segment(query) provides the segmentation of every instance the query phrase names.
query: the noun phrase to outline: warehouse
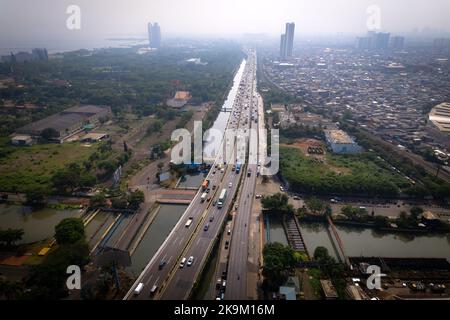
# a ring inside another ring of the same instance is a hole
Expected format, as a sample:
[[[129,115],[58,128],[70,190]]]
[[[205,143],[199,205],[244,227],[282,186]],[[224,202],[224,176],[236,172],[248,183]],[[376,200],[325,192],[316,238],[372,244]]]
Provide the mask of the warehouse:
[[[73,134],[83,131],[86,125],[96,125],[102,117],[109,117],[111,113],[110,107],[106,106],[83,105],[70,108],[63,111],[27,125],[17,130],[16,133],[23,135],[29,135],[35,138],[39,138],[43,136],[43,132],[45,131],[51,136],[51,140],[62,142]]]

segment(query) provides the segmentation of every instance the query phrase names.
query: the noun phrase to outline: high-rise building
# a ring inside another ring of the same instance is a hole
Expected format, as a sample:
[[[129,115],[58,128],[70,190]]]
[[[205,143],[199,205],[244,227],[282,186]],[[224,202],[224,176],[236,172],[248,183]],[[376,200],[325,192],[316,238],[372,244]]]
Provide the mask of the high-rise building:
[[[158,23],[154,23],[153,25],[150,23],[148,23],[148,30],[149,42],[149,46],[152,48],[160,48],[161,44],[161,32],[160,27]]]
[[[280,57],[281,59],[285,59],[286,57],[286,38],[285,34],[282,34],[280,40]]]
[[[281,35],[280,42],[280,57],[281,59],[285,59],[289,57],[292,57],[293,46],[294,36],[295,27],[295,23],[286,23],[286,26],[285,33]]]
[[[286,33],[285,31],[286,37],[286,55],[287,57],[291,57],[292,56],[293,46],[294,37],[295,23],[286,23]]]
[[[402,50],[404,46],[404,44],[405,38],[400,36],[395,36],[391,38],[391,47],[396,50]]]
[[[358,37],[357,40],[357,48],[360,49],[374,49],[379,50],[388,49],[389,45],[390,35],[390,33],[377,32],[373,31],[369,31],[366,37]]]

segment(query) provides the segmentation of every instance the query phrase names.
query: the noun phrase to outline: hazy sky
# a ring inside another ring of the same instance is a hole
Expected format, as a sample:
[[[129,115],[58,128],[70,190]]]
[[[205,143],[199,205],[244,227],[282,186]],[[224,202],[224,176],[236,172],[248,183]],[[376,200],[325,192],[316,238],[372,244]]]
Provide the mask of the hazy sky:
[[[381,29],[395,33],[410,32],[415,28],[419,29],[428,28],[450,31],[450,0],[444,0],[69,0],[0,0],[0,40],[8,41],[41,38],[49,39],[63,35],[78,38],[130,35],[145,35],[147,22],[156,21],[160,23],[164,35],[236,35],[244,33],[264,33],[275,35],[282,33],[285,22],[292,21],[296,23],[296,34],[314,34],[318,33],[335,34],[339,32],[348,33],[362,33],[366,31],[367,9],[369,5],[378,5],[381,11]],[[81,30],[68,31],[66,27],[67,14],[65,9],[71,4],[79,5],[81,12]]]

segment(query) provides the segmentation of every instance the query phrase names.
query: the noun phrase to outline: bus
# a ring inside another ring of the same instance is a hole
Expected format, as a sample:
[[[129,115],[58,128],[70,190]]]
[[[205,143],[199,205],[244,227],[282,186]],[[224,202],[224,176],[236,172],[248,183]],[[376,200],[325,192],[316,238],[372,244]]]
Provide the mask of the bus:
[[[227,189],[222,189],[221,193],[220,194],[219,199],[217,204],[218,208],[222,208],[223,205],[226,197]]]
[[[202,183],[202,190],[206,190],[208,188],[210,181],[211,180],[207,179]]]

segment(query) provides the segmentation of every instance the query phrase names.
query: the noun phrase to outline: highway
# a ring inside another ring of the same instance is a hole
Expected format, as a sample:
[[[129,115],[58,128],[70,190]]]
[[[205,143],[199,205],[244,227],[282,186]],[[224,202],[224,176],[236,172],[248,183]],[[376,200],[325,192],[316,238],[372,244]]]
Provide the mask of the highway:
[[[184,299],[188,297],[193,285],[199,274],[221,229],[223,222],[232,203],[233,196],[236,191],[241,173],[237,174],[231,169],[232,165],[228,163],[221,171],[217,165],[220,158],[219,154],[214,165],[206,178],[210,180],[211,191],[208,195],[212,200],[201,202],[200,197],[203,192],[199,190],[192,202],[170,234],[133,285],[124,298],[125,299]],[[240,92],[237,97],[227,127],[229,129],[236,129],[244,119],[241,114],[243,94],[242,93],[243,83],[249,70],[253,68],[248,62],[239,88]],[[229,191],[222,209],[212,205],[223,187]],[[192,266],[179,267],[181,257],[195,257]],[[143,288],[139,294],[134,294],[134,290],[142,282]],[[192,216],[192,224],[187,228],[184,223]],[[206,224],[210,225],[208,230],[204,230]],[[235,153],[235,142],[231,151]],[[155,292],[150,290],[156,286]]]
[[[228,189],[228,194],[223,208],[211,207],[209,212],[205,213],[204,220],[190,244],[186,249],[182,256],[187,258],[194,257],[193,265],[182,268],[177,268],[166,289],[160,299],[187,299],[207,260],[213,248],[214,243],[219,235],[229,210],[233,205],[233,198],[239,186],[239,182],[242,176],[246,177],[246,171],[243,169],[238,173],[232,170],[232,164],[229,162],[222,187]],[[251,133],[248,129],[253,125],[254,121],[251,120],[252,102],[251,88],[253,87],[255,79],[255,65],[256,61],[251,53],[249,53],[246,67],[239,90],[239,94],[236,103],[237,108],[242,111],[233,111],[231,127],[246,130],[250,137],[250,151],[257,153],[257,144],[252,142]],[[242,159],[236,144],[233,147],[232,162],[237,158],[239,162],[244,163],[246,159]],[[210,225],[207,231],[203,230],[206,224]],[[211,217],[214,217],[211,222]]]
[[[227,280],[225,291],[225,299],[230,300],[243,300],[248,299],[247,288],[247,274],[249,239],[249,233],[250,221],[258,168],[258,164],[262,163],[260,154],[260,143],[259,138],[260,132],[259,128],[265,124],[261,122],[260,114],[264,112],[263,109],[262,100],[259,99],[256,91],[256,68],[254,68],[254,80],[251,84],[251,98],[250,111],[257,121],[251,121],[249,152],[249,156],[252,160],[248,162],[247,169],[240,193],[237,212],[232,233],[228,263]]]

